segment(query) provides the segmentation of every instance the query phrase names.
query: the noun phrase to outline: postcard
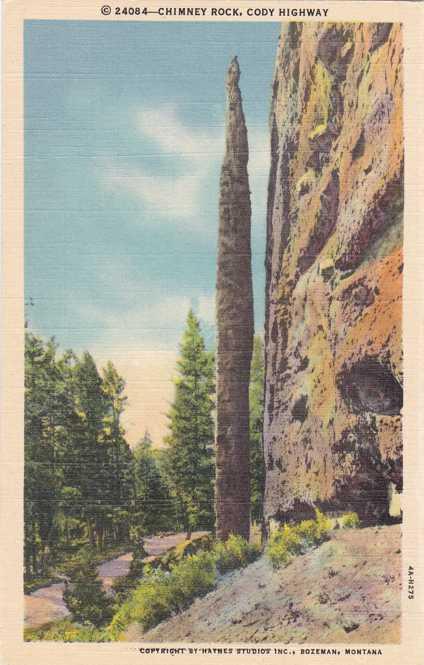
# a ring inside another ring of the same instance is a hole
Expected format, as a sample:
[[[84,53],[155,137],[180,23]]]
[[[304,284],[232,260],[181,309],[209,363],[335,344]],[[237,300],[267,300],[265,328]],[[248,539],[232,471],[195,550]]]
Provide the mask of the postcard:
[[[200,1],[60,2],[8,0],[4,13],[4,112],[2,494],[2,655],[4,664],[187,663],[315,663],[346,662],[419,665],[424,661],[422,424],[424,232],[420,218],[423,202],[423,6],[417,2]]]

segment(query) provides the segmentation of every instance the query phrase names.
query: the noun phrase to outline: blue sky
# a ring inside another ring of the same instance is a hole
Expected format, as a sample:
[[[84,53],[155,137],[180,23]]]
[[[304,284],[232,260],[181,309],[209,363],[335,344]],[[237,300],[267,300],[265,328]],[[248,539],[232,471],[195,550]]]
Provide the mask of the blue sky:
[[[181,23],[26,21],[25,34],[25,291],[35,304],[27,311],[31,328],[46,337],[54,335],[62,348],[89,349],[101,364],[110,358],[127,379],[130,402],[127,417],[128,438],[135,440],[146,426],[158,440],[164,433],[164,413],[172,396],[171,377],[181,334],[190,305],[199,314],[209,344],[213,343],[215,268],[217,238],[219,173],[224,149],[225,77],[230,58],[238,54],[242,74],[241,85],[250,143],[250,167],[253,214],[252,240],[256,330],[263,329],[266,192],[268,172],[268,116],[279,25],[275,23]]]

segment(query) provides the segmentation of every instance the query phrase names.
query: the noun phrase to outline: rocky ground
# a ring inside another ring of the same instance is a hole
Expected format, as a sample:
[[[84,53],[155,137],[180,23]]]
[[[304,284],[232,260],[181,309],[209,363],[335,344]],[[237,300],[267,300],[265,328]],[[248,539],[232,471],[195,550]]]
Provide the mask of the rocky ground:
[[[246,569],[228,574],[222,578],[216,590],[196,602],[185,612],[177,615],[144,634],[138,625],[131,625],[126,634],[127,641],[243,642],[350,643],[395,643],[400,641],[401,587],[401,534],[399,525],[335,531],[331,540],[305,555],[296,557],[287,568],[274,571],[264,556]]]

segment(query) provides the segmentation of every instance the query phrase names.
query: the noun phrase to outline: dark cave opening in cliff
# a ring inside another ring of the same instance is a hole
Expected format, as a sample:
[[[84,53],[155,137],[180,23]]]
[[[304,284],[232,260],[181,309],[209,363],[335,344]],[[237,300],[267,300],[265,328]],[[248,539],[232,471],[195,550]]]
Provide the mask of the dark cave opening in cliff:
[[[340,377],[340,389],[346,401],[354,412],[371,412],[377,414],[394,416],[399,415],[403,405],[403,388],[389,369],[374,358],[364,358]]]

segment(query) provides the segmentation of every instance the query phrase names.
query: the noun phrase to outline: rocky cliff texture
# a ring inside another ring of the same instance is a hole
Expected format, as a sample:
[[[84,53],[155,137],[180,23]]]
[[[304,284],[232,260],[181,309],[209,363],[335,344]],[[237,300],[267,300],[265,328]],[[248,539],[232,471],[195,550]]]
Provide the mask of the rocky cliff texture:
[[[271,116],[271,140],[272,160],[269,188],[267,247],[266,388],[264,445],[267,473],[265,503],[265,517],[279,520],[308,514],[315,504],[328,510],[355,509],[366,522],[387,516],[388,495],[393,486],[402,489],[402,366],[401,353],[403,164],[402,107],[402,26],[395,24],[336,24],[288,23],[283,26],[277,58]]]
[[[237,533],[249,538],[250,510],[249,464],[249,379],[253,340],[253,310],[251,264],[251,207],[247,167],[248,157],[248,141],[239,83],[240,71],[236,57],[229,66],[227,78],[227,92],[228,100],[226,126],[226,150],[221,172],[219,214],[219,229],[216,296],[218,341],[217,356],[217,424],[216,447],[216,508],[218,537],[225,540],[230,533]]]

